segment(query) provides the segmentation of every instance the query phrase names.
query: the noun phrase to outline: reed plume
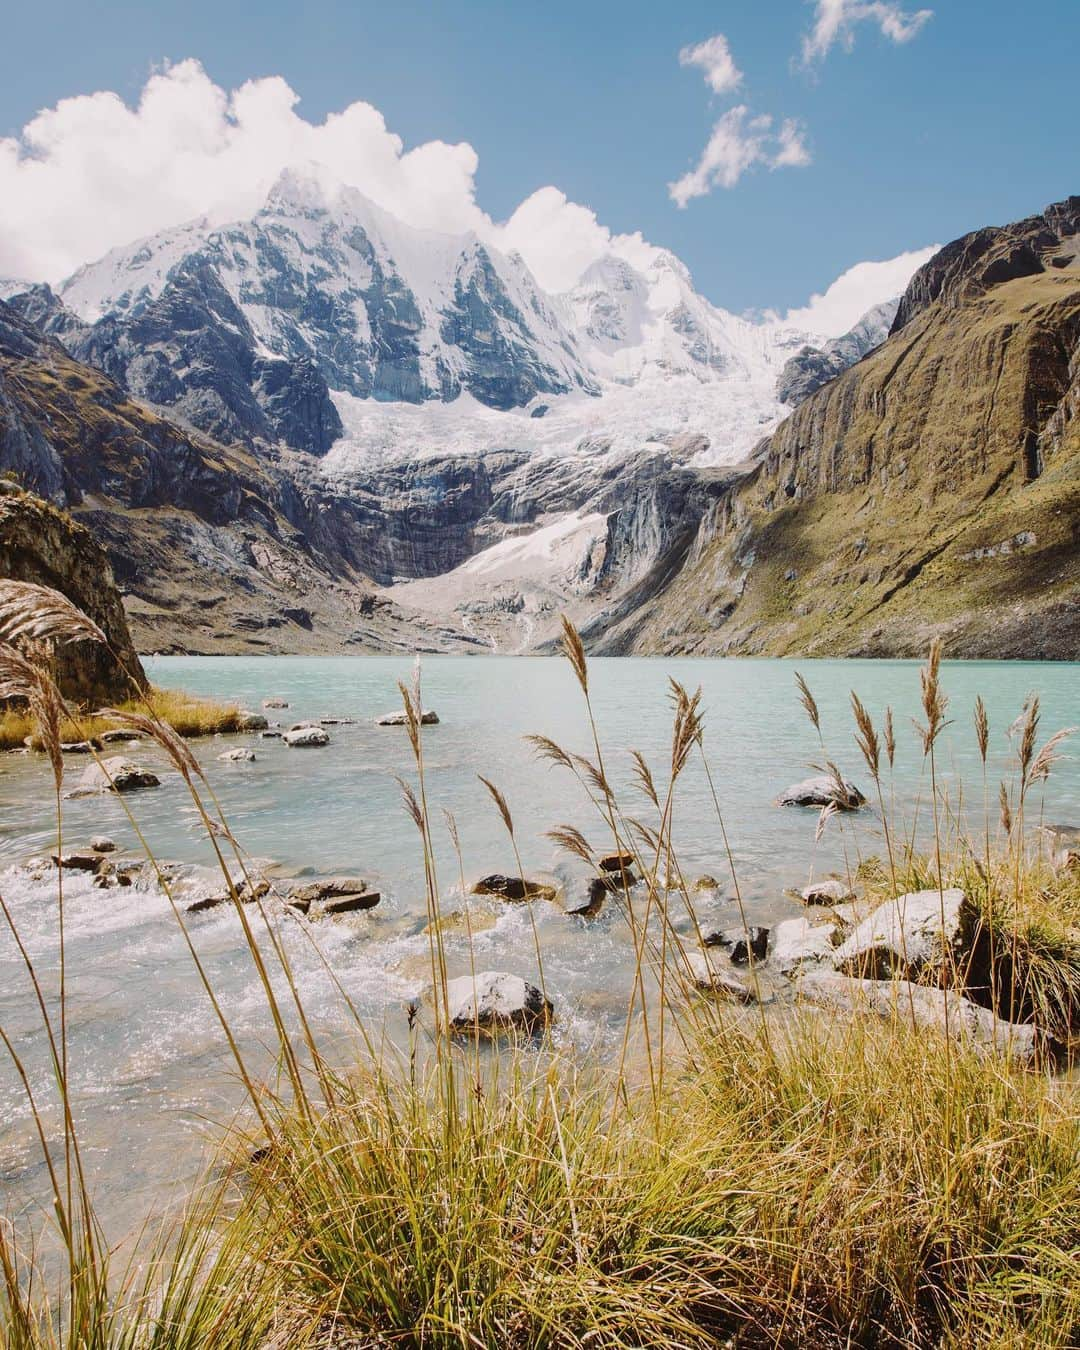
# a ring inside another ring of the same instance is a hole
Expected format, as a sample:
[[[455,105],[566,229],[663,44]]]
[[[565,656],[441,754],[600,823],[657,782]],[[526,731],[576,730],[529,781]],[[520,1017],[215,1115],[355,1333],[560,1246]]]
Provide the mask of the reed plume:
[[[43,641],[62,645],[87,640],[107,645],[107,638],[99,626],[65,596],[55,589],[33,583],[3,579],[0,583],[0,641],[12,643],[22,640]]]

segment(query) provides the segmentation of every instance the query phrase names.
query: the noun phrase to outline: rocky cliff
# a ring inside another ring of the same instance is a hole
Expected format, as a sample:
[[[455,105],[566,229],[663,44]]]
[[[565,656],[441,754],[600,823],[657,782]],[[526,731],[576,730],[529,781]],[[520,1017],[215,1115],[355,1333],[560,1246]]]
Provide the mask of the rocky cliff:
[[[602,616],[589,631],[596,651],[919,655],[936,632],[952,656],[1077,658],[1080,653],[1080,198],[1073,197],[1015,225],[978,231],[946,247],[916,274],[900,304],[889,341],[806,400],[758,449],[742,475],[703,516],[684,563],[662,589],[631,614]]]
[[[147,682],[132,643],[122,603],[106,555],[88,529],[74,522],[68,514],[6,481],[0,484],[0,577],[46,585],[64,594],[99,625],[108,640],[108,648],[94,642],[80,642],[59,647],[56,654],[57,676],[64,696],[89,707],[127,699]]]

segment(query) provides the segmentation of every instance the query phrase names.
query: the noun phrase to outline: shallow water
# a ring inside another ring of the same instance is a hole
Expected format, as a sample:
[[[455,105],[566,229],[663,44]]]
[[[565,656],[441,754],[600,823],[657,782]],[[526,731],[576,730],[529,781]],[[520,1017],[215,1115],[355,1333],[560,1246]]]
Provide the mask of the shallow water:
[[[415,778],[406,732],[372,725],[374,716],[401,706],[395,682],[413,678],[411,661],[395,658],[156,658],[146,663],[152,681],[259,707],[266,696],[286,697],[291,707],[270,718],[355,717],[357,725],[333,727],[325,749],[296,750],[251,735],[195,744],[230,826],[248,853],[290,874],[339,871],[362,875],[384,896],[376,911],[306,928],[288,918],[280,926],[319,1035],[329,1039],[346,1031],[332,982],[311,938],[370,1024],[399,1038],[404,1005],[427,986],[422,863],[416,828],[403,809],[395,774]],[[235,1074],[165,897],[156,891],[94,890],[84,876],[65,874],[71,1044],[76,1107],[98,1200],[110,1232],[124,1231],[195,1177],[206,1145],[240,1100]],[[815,849],[816,812],[773,808],[776,792],[807,774],[822,752],[796,698],[793,663],[767,660],[622,659],[591,662],[590,681],[608,772],[631,813],[648,819],[647,803],[631,784],[630,748],[640,749],[663,784],[670,750],[669,675],[704,692],[706,746],[750,920],[767,923],[797,911],[783,890],[883,849],[874,812],[832,823]],[[510,801],[523,866],[532,873],[558,871],[574,887],[579,878],[544,835],[553,825],[573,823],[599,847],[609,843],[595,813],[563,771],[536,760],[521,738],[532,731],[593,755],[580,692],[566,662],[549,658],[427,658],[423,668],[424,701],[442,720],[423,734],[444,904],[459,904],[458,869],[441,816],[452,810],[460,832],[467,877],[518,869],[505,829],[476,775],[492,777]],[[941,741],[941,779],[955,802],[981,819],[981,772],[970,718],[975,695],[982,693],[992,721],[991,793],[1010,766],[1009,728],[1029,690],[1041,693],[1045,732],[1080,721],[1078,665],[965,663],[943,668],[954,721]],[[615,904],[591,924],[545,902],[535,905],[548,984],[559,1010],[558,1035],[603,1054],[615,1040],[632,973],[628,933]],[[15,865],[56,848],[48,772],[41,756],[0,756],[0,886],[47,987],[55,988],[58,961],[55,880],[34,884]],[[851,739],[848,690],[856,688],[875,716],[893,706],[899,743],[894,789],[898,810],[909,814],[925,784],[912,718],[918,713],[918,668],[913,662],[799,662],[818,699],[828,754],[865,789],[866,775]],[[225,908],[191,917],[191,934],[244,1045],[254,1047],[270,1036],[265,1006],[234,912]],[[711,873],[726,883],[720,895],[701,898],[698,917],[705,928],[738,922],[730,877],[705,775],[694,759],[679,786],[674,827],[684,874]],[[161,770],[162,787],[126,798],[157,857],[208,866],[213,858],[178,774],[166,772],[153,751],[141,746],[130,755]],[[40,1202],[44,1180],[19,1082],[7,1061],[0,1065],[0,1174],[9,1210]],[[45,1107],[51,1102],[42,1032],[12,939],[0,934],[0,1021],[28,1064]],[[480,966],[536,974],[532,930],[524,906],[496,906],[498,923],[475,939]],[[129,854],[139,847],[120,800],[94,798],[65,802],[66,847],[106,832]],[[1035,806],[1050,821],[1080,822],[1080,759],[1071,747]],[[236,743],[253,746],[255,763],[221,764],[215,756]],[[464,940],[452,937],[447,950],[452,976],[469,970]],[[73,757],[67,766],[72,783],[87,762]],[[958,779],[975,798],[960,802]]]

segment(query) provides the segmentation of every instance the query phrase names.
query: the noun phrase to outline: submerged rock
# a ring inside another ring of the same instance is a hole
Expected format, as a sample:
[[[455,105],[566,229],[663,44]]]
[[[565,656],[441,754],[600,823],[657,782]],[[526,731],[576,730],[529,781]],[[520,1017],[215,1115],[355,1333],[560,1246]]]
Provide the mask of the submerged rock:
[[[458,1034],[468,1034],[476,1028],[484,1035],[493,1035],[503,1031],[533,1032],[546,1026],[554,1016],[553,1004],[538,987],[514,974],[494,971],[484,971],[473,976],[466,976],[448,981],[446,990],[450,1030]]]
[[[263,700],[262,705],[263,709],[286,709],[290,706],[288,701],[279,697],[271,697]]]
[[[102,732],[98,738],[104,745],[141,741],[145,739],[144,733],[135,730],[119,729],[113,729]]]
[[[1029,1063],[1037,1057],[1038,1033],[1033,1025],[1006,1022],[992,1012],[951,991],[919,985],[903,980],[873,980],[856,978],[828,972],[817,972],[805,975],[799,983],[799,995],[805,1002],[844,1012],[868,1012],[881,1017],[912,1021],[918,1027],[944,1032],[947,1028],[950,1036],[968,1044],[979,1053],[1001,1052],[1023,1063]]]
[[[600,913],[605,899],[612,893],[612,887],[606,878],[594,877],[589,881],[585,899],[581,904],[567,910],[568,915],[577,917],[592,918]]]
[[[696,988],[746,1004],[755,1002],[757,998],[755,990],[734,971],[728,968],[723,958],[719,961],[707,953],[691,952],[686,957],[692,979]]]
[[[977,910],[960,888],[948,888],[943,891],[927,890],[904,894],[880,905],[856,926],[834,954],[834,966],[845,974],[880,979],[894,975],[913,976],[926,969],[935,969],[960,959],[974,932],[978,918]]]
[[[90,838],[90,848],[99,854],[110,853],[116,851],[117,845],[113,839],[107,836],[102,835],[98,835]]]
[[[160,781],[155,774],[130,761],[118,756],[113,756],[87,766],[70,797],[83,796],[111,792],[123,793],[160,786]]]
[[[255,761],[256,757],[253,751],[246,747],[235,747],[218,755],[217,757],[219,761],[228,762],[251,762]]]
[[[380,903],[381,897],[380,893],[368,890],[368,883],[360,878],[341,875],[326,878],[290,888],[287,899],[288,905],[299,912],[308,914],[315,906],[321,914],[331,915],[373,908]]]
[[[263,714],[243,709],[238,715],[237,724],[237,730],[245,732],[266,730],[269,724],[268,720]]]
[[[536,899],[554,900],[557,894],[557,888],[547,883],[537,882],[526,878],[506,876],[501,874],[492,874],[482,878],[473,885],[471,894],[496,896],[509,901],[522,901]]]
[[[304,726],[285,733],[282,737],[284,744],[291,748],[323,747],[330,743],[330,734],[318,726]]]
[[[775,804],[779,806],[821,807],[833,805],[842,810],[855,810],[864,804],[866,799],[859,789],[849,780],[838,781],[828,774],[809,778],[789,787],[777,797]]]
[[[770,929],[762,926],[750,926],[746,928],[733,928],[707,934],[703,939],[706,947],[719,947],[728,949],[729,958],[734,965],[749,965],[751,958],[755,961],[763,961],[767,957]]]
[[[61,743],[61,752],[67,754],[90,754],[101,748],[101,742],[96,739],[90,739],[81,741]]]
[[[692,889],[696,892],[718,891],[721,887],[720,882],[713,876],[708,873],[697,878],[693,883]]]
[[[408,724],[408,716],[404,709],[378,716],[375,720],[377,726],[403,726]],[[422,725],[432,725],[440,723],[438,715],[433,710],[423,710],[420,719]]]

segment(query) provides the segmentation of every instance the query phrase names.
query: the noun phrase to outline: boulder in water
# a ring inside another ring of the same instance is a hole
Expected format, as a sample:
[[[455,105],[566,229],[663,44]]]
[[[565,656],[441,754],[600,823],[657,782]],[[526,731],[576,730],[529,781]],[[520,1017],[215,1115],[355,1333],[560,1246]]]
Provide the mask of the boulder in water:
[[[471,975],[448,981],[446,990],[450,1030],[458,1034],[468,1034],[475,1029],[488,1037],[504,1031],[534,1032],[546,1026],[554,1016],[553,1004],[539,988],[519,976],[507,972],[485,971],[476,973],[475,980]]]
[[[822,807],[833,806],[842,810],[855,810],[864,804],[866,799],[860,790],[850,780],[838,780],[829,775],[819,775],[793,785],[780,794],[776,800],[778,806]]]
[[[404,709],[378,716],[375,720],[377,726],[403,726],[408,724],[408,716]],[[421,725],[432,725],[440,723],[438,715],[433,710],[423,710],[420,719]]]
[[[71,796],[95,795],[108,792],[124,793],[160,786],[160,781],[154,773],[120,756],[113,756],[87,766]]]
[[[557,894],[557,888],[549,884],[530,880],[525,878],[507,876],[500,874],[491,874],[482,878],[473,885],[472,890],[473,895],[489,895],[516,902],[537,899],[553,900]]]
[[[317,725],[301,726],[285,733],[282,738],[284,744],[291,748],[323,747],[330,743],[330,734]]]

